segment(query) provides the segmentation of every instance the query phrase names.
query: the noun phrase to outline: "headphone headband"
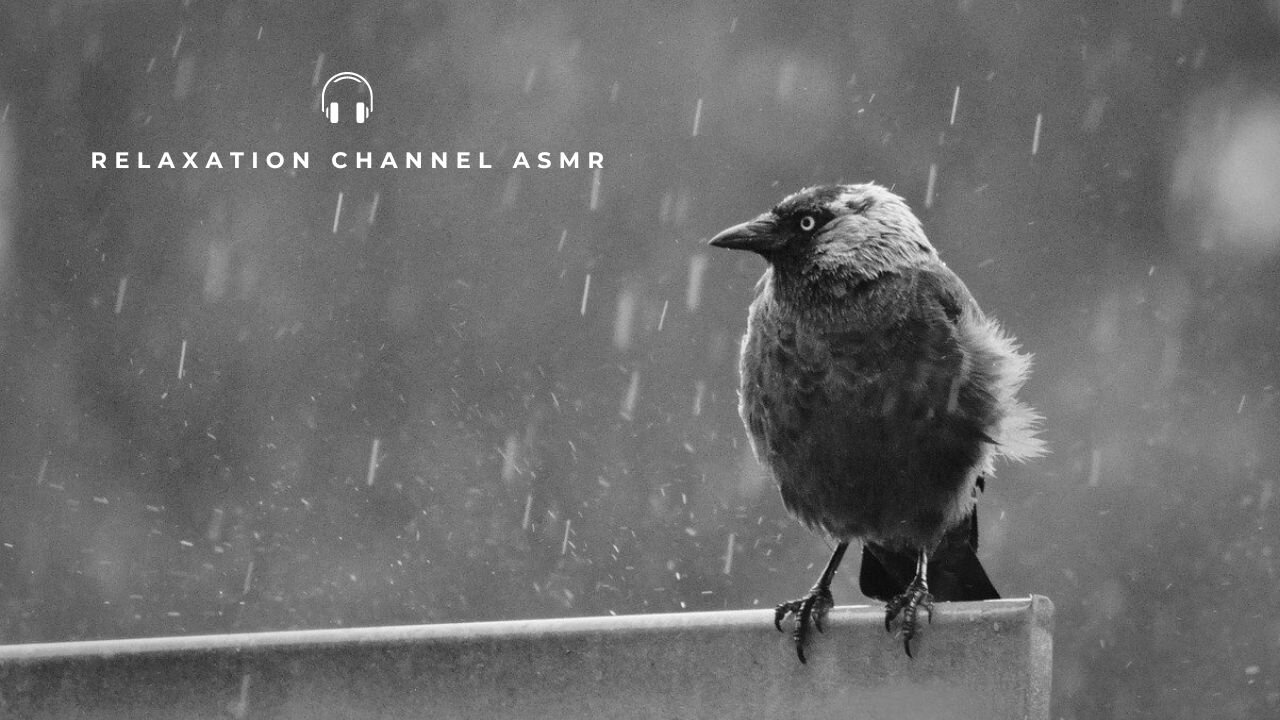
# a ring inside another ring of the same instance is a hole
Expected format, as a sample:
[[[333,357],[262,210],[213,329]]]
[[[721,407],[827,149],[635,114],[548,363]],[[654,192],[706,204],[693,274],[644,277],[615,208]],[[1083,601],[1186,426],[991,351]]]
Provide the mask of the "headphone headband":
[[[328,79],[322,89],[320,99],[321,109],[325,108],[325,96],[330,85],[345,80],[353,80],[358,82],[365,87],[369,97],[368,108],[368,112],[372,113],[373,105],[372,89],[370,83],[362,76],[353,72],[341,72],[334,75]]]

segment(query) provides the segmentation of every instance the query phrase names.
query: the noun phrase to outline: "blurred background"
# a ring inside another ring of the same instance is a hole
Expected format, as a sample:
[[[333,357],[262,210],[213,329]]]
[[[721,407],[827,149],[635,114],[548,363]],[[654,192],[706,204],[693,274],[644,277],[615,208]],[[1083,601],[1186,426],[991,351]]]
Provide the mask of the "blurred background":
[[[1038,360],[1024,397],[1044,413],[1052,456],[1001,470],[982,500],[983,561],[1004,595],[1048,594],[1057,606],[1054,718],[1250,718],[1280,712],[1277,478],[1280,471],[1280,2],[860,2],[738,3],[80,1],[6,2],[0,10],[0,643],[769,606],[806,590],[827,558],[828,544],[786,517],[771,482],[751,457],[736,412],[736,350],[760,259],[704,248],[702,240],[809,183],[878,180],[909,199],[945,259]],[[90,170],[91,151],[311,151],[311,170]],[[332,151],[485,151],[493,170],[333,170],[325,166]],[[378,102],[368,124],[329,125],[316,108],[323,78],[344,69],[368,76]],[[604,170],[509,170],[517,151],[603,151]],[[854,559],[836,579],[837,603],[862,603]]]

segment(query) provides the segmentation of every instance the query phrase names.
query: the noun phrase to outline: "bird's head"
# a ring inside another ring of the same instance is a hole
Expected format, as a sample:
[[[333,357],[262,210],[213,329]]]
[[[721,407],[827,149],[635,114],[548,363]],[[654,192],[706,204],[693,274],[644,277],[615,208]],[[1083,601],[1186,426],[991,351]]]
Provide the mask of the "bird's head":
[[[898,268],[913,266],[938,256],[925,235],[918,220],[902,198],[874,183],[810,187],[788,196],[770,211],[744,223],[726,229],[709,240],[711,246],[751,251],[763,256],[780,274],[821,275],[832,273],[869,279]]]

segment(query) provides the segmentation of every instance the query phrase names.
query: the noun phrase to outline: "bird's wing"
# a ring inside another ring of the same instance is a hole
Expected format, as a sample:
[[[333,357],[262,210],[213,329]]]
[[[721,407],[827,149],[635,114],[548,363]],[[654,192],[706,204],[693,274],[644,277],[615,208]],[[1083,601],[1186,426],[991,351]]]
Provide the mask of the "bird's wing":
[[[1020,351],[1018,344],[996,321],[983,313],[961,279],[944,264],[938,262],[906,273],[914,289],[911,295],[920,314],[927,316],[932,312],[941,311],[952,325],[963,360],[953,389],[958,391],[953,400],[975,418],[982,418],[984,433],[989,441],[996,445],[998,454],[1018,461],[1043,454],[1047,449],[1037,434],[1041,416],[1015,397],[1029,375],[1031,356]]]
[[[967,312],[980,313],[976,302],[962,280],[944,264],[939,261],[924,266],[913,268],[902,273],[902,281],[909,284],[912,299],[919,310],[925,313],[940,311],[953,326],[958,326]]]
[[[964,283],[940,261],[884,274],[858,287],[844,317],[822,334],[831,351],[832,372],[824,381],[839,380],[847,397],[880,426],[891,416],[901,429],[911,429],[913,435],[933,438],[930,442],[963,444],[974,439],[995,444],[1000,414],[998,399],[990,392],[994,358],[973,342],[971,326],[983,316]]]

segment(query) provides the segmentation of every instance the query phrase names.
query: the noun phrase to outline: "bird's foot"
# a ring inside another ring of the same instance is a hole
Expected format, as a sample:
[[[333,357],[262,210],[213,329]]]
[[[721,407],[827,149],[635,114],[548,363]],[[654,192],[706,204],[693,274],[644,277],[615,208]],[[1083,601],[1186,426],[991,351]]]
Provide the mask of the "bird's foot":
[[[886,605],[885,630],[892,632],[893,621],[901,614],[899,630],[907,657],[912,657],[910,641],[919,633],[918,620],[918,612],[921,607],[927,612],[930,624],[932,619],[933,598],[922,578],[917,577],[907,587],[904,592],[892,598]]]
[[[822,633],[823,629],[822,624],[827,613],[834,605],[829,586],[815,585],[804,597],[779,604],[775,609],[775,627],[782,632],[782,620],[791,615],[796,619],[796,626],[793,632],[798,657],[802,664],[806,662],[804,647],[811,625]]]

